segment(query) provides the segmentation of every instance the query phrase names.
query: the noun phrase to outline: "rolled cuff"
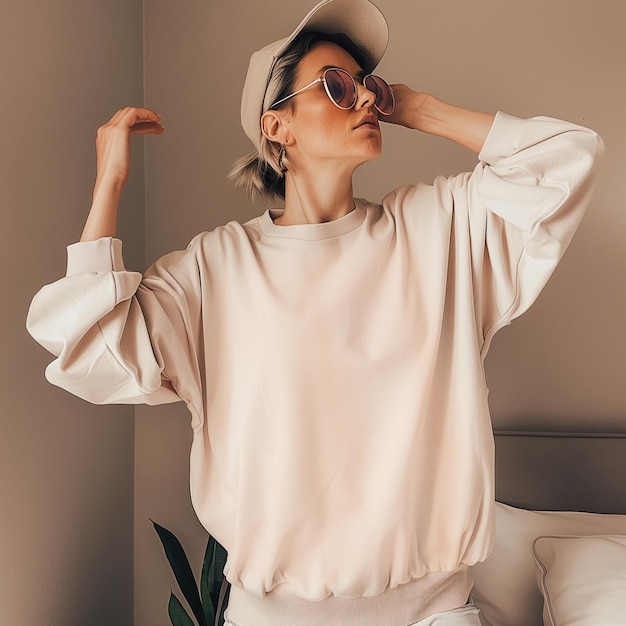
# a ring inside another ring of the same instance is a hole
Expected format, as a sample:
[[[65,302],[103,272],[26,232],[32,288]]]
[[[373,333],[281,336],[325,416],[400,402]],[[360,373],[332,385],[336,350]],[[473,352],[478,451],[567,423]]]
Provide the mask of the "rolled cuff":
[[[118,239],[109,237],[105,237],[93,241],[79,242],[71,245],[67,247],[67,267],[66,276],[85,273],[120,271],[126,271],[123,260],[122,253],[122,241]]]
[[[502,112],[498,112],[495,117],[494,121],[483,146],[478,156],[479,160],[485,163],[492,165],[516,152],[518,148],[517,144],[522,134],[522,129],[526,121],[522,119]]]

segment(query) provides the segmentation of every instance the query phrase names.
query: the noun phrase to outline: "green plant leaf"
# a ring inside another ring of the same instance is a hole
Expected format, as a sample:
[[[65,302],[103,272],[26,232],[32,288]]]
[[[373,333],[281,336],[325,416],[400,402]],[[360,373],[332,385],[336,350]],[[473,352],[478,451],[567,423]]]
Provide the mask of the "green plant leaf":
[[[176,596],[171,591],[171,593],[168,605],[168,613],[172,626],[195,626],[192,620]]]
[[[208,624],[214,623],[216,605],[213,599],[213,582],[211,579],[211,573],[213,570],[213,561],[216,541],[213,537],[209,535],[204,556],[200,582],[200,587],[202,603],[206,620]]]
[[[225,622],[225,612],[228,605],[228,601],[230,593],[231,584],[227,580],[226,578],[223,578],[218,601],[218,608],[216,608],[216,618],[213,626],[224,626]]]
[[[212,565],[213,565],[210,575],[210,580],[212,580],[212,588],[211,592],[215,602],[217,603],[221,587],[222,581],[224,577],[224,570],[227,558],[227,551],[217,542],[215,542]]]
[[[205,618],[198,588],[188,560],[182,546],[173,533],[151,520],[160,539],[169,563],[181,590],[191,609],[193,614],[198,622],[199,626],[208,626]]]
[[[205,581],[201,579],[201,598],[203,609],[204,614],[207,624],[213,625],[215,621],[215,611],[216,607],[213,601],[212,596],[208,590]]]
[[[227,552],[213,537],[209,536],[204,557],[200,584],[202,601],[208,625],[215,621],[215,613],[219,604],[219,600],[220,592],[224,578],[223,573],[227,557]]]
[[[224,579],[224,570],[227,558],[227,552],[220,544],[216,542],[215,553],[213,563],[214,561],[214,585],[212,595],[216,607],[217,607],[222,586]]]

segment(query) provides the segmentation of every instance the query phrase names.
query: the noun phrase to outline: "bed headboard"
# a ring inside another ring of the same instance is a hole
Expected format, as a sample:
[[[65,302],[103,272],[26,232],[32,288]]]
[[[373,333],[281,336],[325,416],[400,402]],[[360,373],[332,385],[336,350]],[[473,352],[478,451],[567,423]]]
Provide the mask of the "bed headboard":
[[[579,433],[510,431],[500,430],[494,432],[496,445],[496,499],[519,508],[541,510],[579,511],[626,514],[626,433]]]

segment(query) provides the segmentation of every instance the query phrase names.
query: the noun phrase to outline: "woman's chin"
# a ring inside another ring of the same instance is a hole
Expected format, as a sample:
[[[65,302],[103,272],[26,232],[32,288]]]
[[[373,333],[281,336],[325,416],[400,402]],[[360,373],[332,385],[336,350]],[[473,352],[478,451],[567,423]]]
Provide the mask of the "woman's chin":
[[[382,143],[379,136],[378,141],[374,141],[370,142],[366,151],[364,151],[363,158],[364,158],[363,162],[371,161],[377,158],[381,155],[382,151]]]

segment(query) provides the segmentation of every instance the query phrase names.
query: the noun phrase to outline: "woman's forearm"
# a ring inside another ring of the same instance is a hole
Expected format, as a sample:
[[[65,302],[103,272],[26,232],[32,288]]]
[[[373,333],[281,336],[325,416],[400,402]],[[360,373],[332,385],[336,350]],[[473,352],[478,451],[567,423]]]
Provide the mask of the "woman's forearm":
[[[475,152],[479,153],[484,144],[495,117],[493,114],[466,109],[449,104],[429,95],[424,101],[417,114],[417,129],[421,131],[451,140]]]
[[[115,237],[117,230],[117,215],[121,190],[112,185],[98,184],[97,181],[94,191],[92,203],[81,237],[80,241],[90,241],[105,237]]]
[[[393,115],[383,119],[389,122],[402,125],[420,131],[449,139],[477,153],[481,150],[494,120],[493,114],[474,111],[449,104],[429,94],[414,91],[405,85],[399,84],[393,86],[396,103],[396,109]]]

